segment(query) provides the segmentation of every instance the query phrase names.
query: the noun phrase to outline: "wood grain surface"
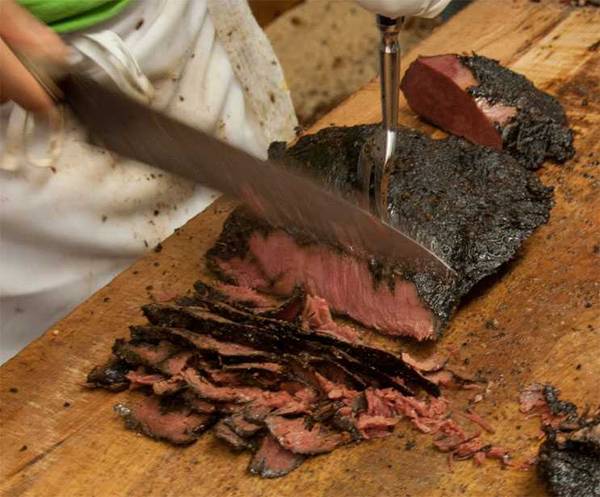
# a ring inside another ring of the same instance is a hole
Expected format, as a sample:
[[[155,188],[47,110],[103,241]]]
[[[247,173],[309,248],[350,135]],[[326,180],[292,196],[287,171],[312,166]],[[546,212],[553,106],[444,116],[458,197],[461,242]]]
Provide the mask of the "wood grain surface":
[[[234,454],[208,434],[188,448],[175,448],[126,431],[111,409],[114,404],[130,395],[85,390],[81,385],[91,367],[106,358],[115,337],[127,336],[127,326],[142,321],[139,306],[151,300],[163,300],[187,290],[204,271],[202,257],[215,239],[232,204],[222,198],[168,239],[160,252],[152,252],[128,269],[0,369],[0,492],[2,496],[101,497],[124,496],[387,496],[394,497],[483,495],[487,497],[540,496],[545,494],[533,471],[502,470],[494,461],[477,468],[472,461],[458,462],[450,472],[445,456],[431,448],[431,438],[415,432],[403,422],[390,437],[340,449],[329,455],[314,458],[284,479],[264,481],[245,472],[249,454]],[[517,461],[533,454],[537,447],[538,421],[518,414],[518,390],[531,382],[549,382],[559,387],[567,398],[581,405],[598,402],[600,370],[600,104],[598,83],[600,74],[600,9],[568,7],[558,1],[480,0],[465,9],[404,58],[405,64],[420,54],[474,51],[500,60],[561,99],[576,133],[577,156],[565,166],[546,165],[539,174],[543,182],[554,187],[556,203],[549,223],[537,231],[525,244],[518,258],[493,279],[481,284],[460,309],[443,339],[436,346],[397,341],[391,347],[425,355],[435,348],[452,354],[452,366],[486,377],[488,390],[476,410],[495,426],[496,432],[488,438],[510,449]],[[319,122],[318,127],[376,121],[379,114],[377,84],[372,82]],[[413,115],[402,102],[401,122],[433,133]],[[457,410],[466,402],[466,392],[447,392]]]

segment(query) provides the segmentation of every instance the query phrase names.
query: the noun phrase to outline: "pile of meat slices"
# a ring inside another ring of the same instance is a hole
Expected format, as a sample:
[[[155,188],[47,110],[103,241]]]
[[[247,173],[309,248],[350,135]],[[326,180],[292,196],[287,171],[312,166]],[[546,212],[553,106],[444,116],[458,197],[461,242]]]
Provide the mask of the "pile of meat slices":
[[[429,371],[421,371],[408,355],[400,356],[359,343],[350,326],[336,325],[323,302],[298,291],[289,299],[275,306],[249,307],[262,301],[259,297],[241,302],[219,290],[198,281],[194,295],[178,299],[174,304],[148,304],[143,309],[149,324],[131,327],[130,340],[117,339],[113,347],[113,355],[107,364],[93,368],[87,379],[89,386],[117,391],[129,388],[140,393],[132,403],[116,405],[115,409],[129,427],[151,437],[175,444],[191,444],[208,429],[234,449],[254,451],[249,471],[270,478],[284,475],[297,467],[309,456],[326,453],[346,444],[388,435],[402,418],[409,420],[416,429],[434,436],[434,446],[459,458],[474,458],[479,463],[487,457],[504,458],[507,452],[481,442],[480,431],[469,433],[450,417],[448,401],[440,397],[440,388],[427,375],[435,379],[442,365],[422,365]]]

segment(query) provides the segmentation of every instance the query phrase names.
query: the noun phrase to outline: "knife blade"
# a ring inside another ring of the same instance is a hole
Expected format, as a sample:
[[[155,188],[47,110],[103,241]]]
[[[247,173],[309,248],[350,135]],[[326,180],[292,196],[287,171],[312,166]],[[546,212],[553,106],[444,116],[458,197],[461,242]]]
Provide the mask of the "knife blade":
[[[454,272],[444,261],[423,244],[416,241],[406,234],[382,222],[370,213],[324,189],[312,179],[271,161],[262,161],[203,132],[142,104],[119,92],[80,74],[69,74],[59,83],[65,99],[79,119],[99,142],[108,149],[121,155],[159,168],[171,173],[208,186],[246,202],[273,226],[298,229],[313,236],[316,241],[342,246],[349,254],[361,257],[376,257],[414,269],[430,271],[449,277]]]

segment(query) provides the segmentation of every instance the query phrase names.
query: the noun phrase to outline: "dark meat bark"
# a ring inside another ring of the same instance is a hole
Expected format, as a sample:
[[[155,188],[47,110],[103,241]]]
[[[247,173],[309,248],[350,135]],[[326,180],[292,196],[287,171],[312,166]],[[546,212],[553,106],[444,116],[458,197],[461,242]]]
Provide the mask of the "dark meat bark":
[[[130,407],[122,404],[117,404],[114,409],[125,421],[126,426],[130,429],[142,432],[146,435],[161,440],[166,440],[174,444],[188,444],[193,442],[213,424],[213,416],[194,413],[186,406],[177,406],[173,407],[163,404],[155,397],[146,397],[144,400]]]
[[[574,155],[572,132],[569,128],[564,110],[555,98],[538,89],[526,78],[500,65],[497,61],[479,55],[467,56],[448,54],[429,57],[419,57],[407,70],[401,84],[402,90],[411,108],[420,116],[447,131],[476,143],[499,150],[505,149],[529,169],[536,169],[547,159],[563,162]]]
[[[173,355],[179,350],[177,346],[170,342],[164,340],[156,344],[144,343],[134,344],[136,343],[128,343],[123,340],[117,340],[113,346],[113,353],[122,360],[133,365],[156,366]]]
[[[297,454],[283,448],[272,435],[265,435],[261,441],[258,450],[253,457],[248,469],[253,474],[259,475],[264,478],[274,478],[284,476],[300,466],[305,459],[304,456]]]
[[[307,418],[287,418],[280,416],[271,416],[266,419],[266,426],[270,432],[282,447],[296,454],[307,455],[313,455],[329,452],[340,446],[348,443],[352,441],[351,435],[346,432],[338,432],[327,428],[319,423],[311,423]]]
[[[397,153],[393,160],[388,208],[394,225],[404,227],[416,238],[430,240],[435,252],[441,255],[457,273],[458,277],[450,280],[377,260],[359,260],[347,254],[344,248],[327,246],[292,228],[274,229],[242,209],[236,210],[227,220],[216,244],[207,254],[207,265],[228,282],[280,295],[289,295],[299,284],[311,295],[324,298],[333,310],[389,335],[407,335],[422,340],[436,337],[443,330],[461,298],[481,279],[493,273],[503,264],[515,256],[522,242],[541,224],[547,221],[552,203],[550,189],[544,187],[536,176],[525,170],[511,156],[452,137],[444,140],[433,140],[417,132],[401,128],[399,132]],[[328,186],[351,198],[356,187],[356,162],[361,146],[373,130],[374,126],[358,126],[351,128],[327,128],[313,135],[303,137],[286,152],[279,146],[272,146],[271,155],[292,167],[307,171]]]
[[[538,460],[538,472],[541,478],[545,481],[550,494],[554,497],[600,497],[600,415],[596,419],[580,420],[575,427],[554,429],[549,429],[546,441],[541,445]]]
[[[132,369],[131,365],[120,359],[113,357],[105,364],[94,367],[91,372],[87,375],[86,386],[90,388],[102,388],[113,391],[121,391],[129,388],[129,381],[126,374]]]

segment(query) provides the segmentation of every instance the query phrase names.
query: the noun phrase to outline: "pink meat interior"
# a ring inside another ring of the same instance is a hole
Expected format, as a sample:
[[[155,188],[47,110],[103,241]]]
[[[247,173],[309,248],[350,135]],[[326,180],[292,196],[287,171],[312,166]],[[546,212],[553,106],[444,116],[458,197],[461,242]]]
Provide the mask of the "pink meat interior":
[[[386,283],[376,285],[366,262],[358,260],[322,245],[300,245],[290,236],[282,231],[276,231],[264,236],[256,231],[249,240],[249,250],[243,260],[239,257],[218,261],[221,270],[240,285],[283,296],[290,295],[296,286],[303,285],[308,294],[323,297],[336,313],[347,315],[366,326],[389,335],[408,335],[420,340],[431,338],[434,333],[434,319],[431,313],[422,303],[412,282],[397,279],[393,292]]]
[[[450,133],[464,137],[475,143],[502,150],[502,137],[496,126],[505,124],[517,113],[517,109],[500,104],[491,105],[484,99],[476,99],[468,93],[467,89],[479,84],[469,68],[463,65],[454,53],[429,57],[421,57],[411,64],[402,81],[402,90],[411,108],[422,117]]]

